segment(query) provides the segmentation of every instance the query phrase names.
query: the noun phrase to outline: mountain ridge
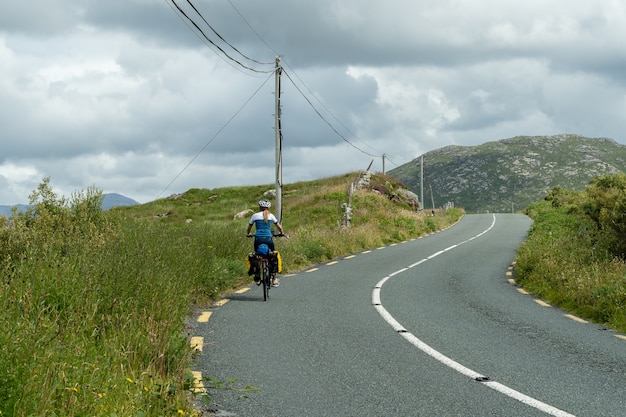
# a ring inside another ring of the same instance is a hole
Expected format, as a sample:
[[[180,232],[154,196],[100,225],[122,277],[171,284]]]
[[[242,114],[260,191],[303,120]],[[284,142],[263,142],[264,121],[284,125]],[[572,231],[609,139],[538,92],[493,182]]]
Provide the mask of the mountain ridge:
[[[470,212],[507,212],[520,210],[541,199],[553,188],[558,187],[578,191],[584,189],[593,177],[623,172],[626,166],[626,147],[609,138],[590,138],[573,134],[562,134],[550,136],[519,136],[488,142],[475,146],[450,145],[424,154],[424,199],[428,208],[433,199],[437,208],[449,202]],[[389,174],[399,179],[414,192],[420,191],[420,163],[422,155],[410,162],[391,170]]]
[[[107,193],[102,195],[102,210],[108,210],[114,207],[135,205],[140,203],[132,199],[123,195],[116,193]],[[16,204],[14,205],[0,205],[0,216],[5,215],[9,218],[11,216],[12,208],[15,207],[17,208],[19,212],[25,212],[29,205],[23,204]]]

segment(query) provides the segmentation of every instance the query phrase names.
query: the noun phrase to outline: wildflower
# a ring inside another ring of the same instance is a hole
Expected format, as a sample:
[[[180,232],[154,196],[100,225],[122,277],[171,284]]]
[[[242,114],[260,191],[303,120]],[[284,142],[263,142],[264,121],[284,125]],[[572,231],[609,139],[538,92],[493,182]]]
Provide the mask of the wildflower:
[[[184,415],[185,413],[182,409],[178,409],[177,413],[181,415]]]
[[[79,391],[78,387],[72,387],[72,391],[75,392],[79,392]]]
[[[134,381],[129,377],[127,377],[126,380],[127,381],[132,384],[134,384]]]

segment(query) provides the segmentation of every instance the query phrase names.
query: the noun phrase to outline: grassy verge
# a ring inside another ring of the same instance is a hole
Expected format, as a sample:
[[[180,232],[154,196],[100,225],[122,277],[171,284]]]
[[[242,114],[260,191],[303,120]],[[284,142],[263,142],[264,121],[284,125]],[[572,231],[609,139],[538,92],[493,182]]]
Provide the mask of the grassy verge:
[[[193,189],[178,197],[159,200],[149,204],[100,212],[101,194],[94,189],[74,196],[70,202],[56,197],[46,180],[31,196],[32,211],[0,220],[0,306],[0,414],[11,416],[151,416],[192,415],[189,367],[194,356],[187,340],[194,330],[189,325],[195,305],[208,303],[226,291],[251,282],[244,269],[244,259],[252,244],[244,235],[247,219],[233,220],[234,214],[253,206],[270,186],[241,187],[213,190]],[[289,185],[284,189],[284,226],[291,239],[277,241],[286,272],[345,254],[394,242],[443,228],[457,221],[464,212],[455,209],[442,216],[424,217],[390,201],[386,196],[362,190],[352,197],[353,221],[349,230],[341,226],[341,203],[346,202],[348,185],[356,178],[352,175]]]
[[[541,298],[587,319],[622,332],[626,332],[626,264],[623,257],[615,253],[606,235],[607,230],[599,225],[590,214],[589,208],[593,206],[589,193],[573,193],[557,190],[546,200],[535,204],[528,208],[527,213],[535,220],[528,239],[519,249],[516,267],[517,280],[526,289]]]

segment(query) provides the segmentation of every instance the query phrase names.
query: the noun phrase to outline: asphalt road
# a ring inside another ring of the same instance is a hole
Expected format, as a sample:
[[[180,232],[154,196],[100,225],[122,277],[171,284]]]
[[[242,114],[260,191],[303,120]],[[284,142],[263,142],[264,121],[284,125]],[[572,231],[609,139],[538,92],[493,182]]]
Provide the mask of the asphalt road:
[[[205,341],[196,365],[204,377],[236,382],[209,391],[219,415],[252,416],[507,416],[626,416],[626,342],[621,335],[595,324],[579,322],[558,308],[540,303],[532,295],[521,293],[507,275],[519,244],[523,241],[532,222],[524,215],[502,214],[467,215],[452,228],[420,239],[380,248],[315,266],[282,279],[280,287],[272,290],[269,302],[262,301],[262,289],[253,284],[247,292],[229,295],[227,304],[213,308],[210,320],[197,326],[196,331]]]

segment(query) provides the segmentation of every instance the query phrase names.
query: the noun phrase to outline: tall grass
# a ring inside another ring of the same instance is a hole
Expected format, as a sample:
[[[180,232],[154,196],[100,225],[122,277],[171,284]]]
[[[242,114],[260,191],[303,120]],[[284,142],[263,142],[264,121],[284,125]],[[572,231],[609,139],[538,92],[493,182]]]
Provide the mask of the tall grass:
[[[517,280],[523,287],[541,298],[590,320],[626,333],[626,263],[623,257],[613,249],[613,239],[606,239],[607,231],[599,226],[588,210],[592,203],[587,192],[577,193],[556,189],[545,200],[528,207],[527,212],[534,220],[528,239],[519,249],[516,267]]]
[[[93,188],[73,196],[69,202],[54,195],[47,178],[31,196],[32,209],[22,215],[15,212],[11,220],[0,218],[0,306],[0,414],[11,416],[138,416],[193,415],[189,370],[194,354],[187,341],[193,330],[195,306],[208,303],[224,292],[250,282],[243,262],[253,243],[244,237],[248,219],[232,220],[235,213],[253,207],[269,186],[239,187],[214,190],[193,189],[182,195],[139,206],[101,212],[101,193]],[[365,248],[369,248],[443,227],[459,219],[461,210],[436,218],[425,218],[393,205],[385,197],[363,192],[354,196],[354,224],[349,230],[340,226],[341,206],[354,174],[322,180],[293,184],[285,188],[283,225],[292,239],[276,241],[287,271]]]

